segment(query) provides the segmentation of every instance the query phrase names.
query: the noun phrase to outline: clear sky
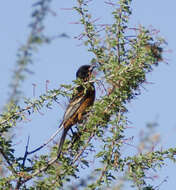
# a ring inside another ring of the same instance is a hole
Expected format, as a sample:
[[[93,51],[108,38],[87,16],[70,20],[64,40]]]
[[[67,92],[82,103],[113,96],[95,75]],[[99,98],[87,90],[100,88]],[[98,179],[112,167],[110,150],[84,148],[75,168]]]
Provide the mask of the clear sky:
[[[154,83],[150,85],[145,85],[146,90],[142,90],[142,94],[137,99],[132,101],[129,105],[129,118],[134,128],[131,132],[131,136],[136,136],[140,130],[145,129],[146,122],[157,121],[159,125],[156,130],[161,134],[161,139],[160,147],[165,148],[176,146],[176,124],[175,109],[176,105],[175,101],[176,93],[175,84],[176,74],[176,40],[175,36],[176,32],[175,20],[176,16],[175,9],[176,5],[176,1],[172,0],[165,1],[157,0],[134,0],[133,4],[133,14],[130,23],[132,27],[141,24],[147,27],[151,25],[160,31],[160,35],[164,37],[168,43],[168,48],[165,53],[164,57],[168,64],[162,63],[152,73],[148,75],[148,82]],[[45,92],[45,81],[50,80],[49,89],[57,88],[61,84],[70,84],[75,78],[75,72],[80,65],[89,63],[93,54],[87,53],[85,46],[80,46],[80,42],[73,38],[80,33],[82,27],[71,23],[77,21],[78,17],[75,12],[62,10],[61,8],[70,8],[77,1],[59,1],[53,0],[51,8],[56,14],[56,16],[48,15],[46,22],[46,34],[53,35],[64,33],[68,34],[71,38],[59,38],[51,44],[42,46],[33,56],[34,63],[30,69],[36,73],[28,77],[23,86],[26,97],[33,97],[32,84],[36,83],[36,96]],[[15,1],[7,0],[1,2],[0,11],[0,21],[1,25],[0,36],[1,61],[0,88],[1,98],[0,103],[1,109],[7,98],[8,90],[8,86],[17,59],[16,54],[19,47],[25,43],[30,30],[28,25],[31,21],[30,15],[33,10],[31,6],[33,1],[28,0],[24,1]],[[30,118],[31,122],[20,123],[16,132],[17,138],[14,142],[18,144],[16,147],[18,153],[23,152],[28,134],[31,138],[30,143],[31,148],[39,145],[51,135],[56,129],[61,119],[64,110],[59,105],[55,105],[53,109],[43,115],[35,114]],[[167,167],[164,167],[159,173],[159,177],[155,184],[157,185],[161,182],[168,176],[168,181],[162,184],[160,190],[173,189],[176,185],[176,178],[175,176],[176,166],[169,162]],[[104,4],[104,0],[91,2],[91,10],[94,14],[96,19],[100,17],[100,23],[110,23],[112,18],[110,14],[111,8]]]

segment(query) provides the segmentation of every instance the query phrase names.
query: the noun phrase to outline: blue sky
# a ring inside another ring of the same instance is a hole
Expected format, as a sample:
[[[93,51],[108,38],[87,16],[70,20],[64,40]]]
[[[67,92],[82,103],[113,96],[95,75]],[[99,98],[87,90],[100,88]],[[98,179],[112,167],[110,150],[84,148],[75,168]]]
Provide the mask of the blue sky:
[[[128,116],[134,128],[131,132],[131,136],[138,134],[140,130],[145,129],[146,122],[157,121],[159,125],[156,130],[161,134],[162,140],[160,146],[163,148],[174,147],[176,144],[176,131],[175,102],[176,92],[175,88],[176,56],[176,38],[175,40],[176,28],[174,24],[176,1],[172,0],[166,1],[154,0],[136,0],[132,3],[133,13],[130,22],[131,26],[136,26],[141,24],[147,27],[151,25],[160,31],[160,35],[164,37],[168,43],[168,48],[164,55],[164,57],[168,64],[163,63],[147,76],[148,82],[154,83],[150,85],[145,85],[146,90],[142,90],[142,94],[130,103]],[[63,33],[67,33],[71,39],[60,38],[48,45],[43,46],[33,55],[34,64],[30,67],[36,74],[27,78],[23,87],[26,97],[33,97],[32,84],[36,83],[36,96],[45,92],[45,81],[50,80],[49,89],[57,88],[61,84],[70,84],[75,78],[75,72],[80,65],[89,63],[93,55],[86,51],[86,47],[78,45],[81,43],[73,38],[80,33],[82,27],[71,23],[78,20],[77,14],[72,11],[65,11],[60,8],[70,8],[77,1],[59,1],[53,0],[51,9],[56,12],[56,16],[49,15],[45,21],[46,27],[46,34],[55,35]],[[21,45],[25,43],[30,30],[28,25],[31,21],[30,15],[33,9],[31,8],[32,1],[28,0],[24,1],[13,1],[7,0],[1,2],[0,11],[0,19],[1,27],[0,34],[1,64],[0,87],[1,97],[0,104],[2,108],[7,98],[8,88],[12,74],[12,72],[15,67],[17,58],[16,56],[17,50]],[[28,135],[31,135],[30,148],[38,146],[51,135],[56,129],[62,117],[64,109],[56,104],[53,109],[43,115],[38,114],[33,116],[31,122],[20,123],[16,133],[18,137],[15,141],[20,146],[16,146],[19,153],[24,150],[26,140]],[[100,18],[100,23],[110,23],[112,18],[110,14],[111,8],[104,4],[104,1],[94,1],[91,4],[91,10],[94,14],[95,18]],[[168,181],[161,186],[160,190],[169,189],[173,189],[176,185],[175,174],[176,166],[168,162],[168,166],[164,168],[159,172],[160,176],[156,184],[157,185],[167,176],[169,176]]]

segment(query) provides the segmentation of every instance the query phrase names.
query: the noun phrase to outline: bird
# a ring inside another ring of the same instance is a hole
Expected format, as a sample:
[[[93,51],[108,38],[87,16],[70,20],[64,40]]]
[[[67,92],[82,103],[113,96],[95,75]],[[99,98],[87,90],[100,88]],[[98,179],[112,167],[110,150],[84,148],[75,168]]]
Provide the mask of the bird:
[[[93,82],[89,82],[92,75],[92,72],[95,67],[96,66],[88,65],[83,65],[77,70],[76,75],[76,79],[82,80],[81,81],[82,83],[73,90],[72,98],[71,98],[64,114],[63,119],[60,125],[60,127],[63,127],[63,130],[58,147],[58,150],[57,155],[59,159],[64,143],[67,133],[72,126],[83,120],[83,116],[86,112],[88,107],[92,106],[94,102],[95,98],[95,87]]]

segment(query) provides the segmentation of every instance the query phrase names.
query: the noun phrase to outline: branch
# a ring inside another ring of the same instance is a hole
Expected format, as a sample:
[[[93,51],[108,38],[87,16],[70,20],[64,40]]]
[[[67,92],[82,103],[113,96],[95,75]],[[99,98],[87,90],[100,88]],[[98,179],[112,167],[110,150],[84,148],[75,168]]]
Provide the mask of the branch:
[[[23,158],[22,169],[24,169],[26,159],[27,159],[28,154],[29,140],[30,137],[28,135],[28,138],[26,148],[25,153]],[[22,177],[20,176],[18,180],[16,185],[15,190],[18,190],[20,188],[21,184]]]
[[[80,149],[80,151],[76,156],[73,161],[72,164],[76,164],[75,163],[79,158],[83,152],[84,152],[92,138],[95,136],[95,131],[93,131],[91,135],[87,141],[87,142],[83,148],[81,151]]]
[[[119,18],[118,23],[119,21],[118,26],[118,31],[116,36],[117,38],[117,50],[118,64],[122,63],[121,62],[121,53],[120,42],[119,38],[120,38],[121,31],[120,27],[121,29],[121,19],[122,11],[120,7]]]
[[[49,166],[55,163],[58,159],[58,157],[56,157],[52,159],[47,163],[47,165],[41,168],[29,176],[25,178],[27,179],[25,179],[21,181],[21,185],[32,179],[34,177],[43,172],[47,170]]]
[[[32,15],[32,21],[30,24],[31,30],[27,39],[24,45],[23,45],[18,49],[17,56],[17,62],[15,67],[16,67],[13,74],[11,84],[10,82],[11,90],[10,95],[8,99],[8,103],[13,102],[17,104],[19,100],[19,95],[20,95],[22,91],[20,89],[21,85],[24,80],[25,76],[26,78],[25,72],[32,73],[28,68],[28,65],[32,63],[33,62],[32,57],[32,55],[35,51],[38,46],[41,45],[41,42],[46,42],[42,38],[43,31],[44,27],[44,21],[48,11],[49,13],[49,8],[51,1],[47,0],[41,0],[36,3],[32,6],[37,6],[33,12]]]
[[[52,141],[63,128],[64,127],[59,127],[63,124],[61,122],[61,124],[54,134],[44,143],[39,147],[32,151],[28,152],[28,155],[32,154],[38,151],[44,147]]]
[[[12,171],[12,173],[17,175],[17,171],[15,170],[13,166],[9,160],[9,159],[1,148],[0,149],[0,153],[1,153],[3,157],[6,161],[9,166],[11,171]]]
[[[28,155],[32,154],[38,151],[44,147],[55,138],[55,136],[64,128],[60,126],[63,124],[61,123],[58,130],[43,144],[39,147],[32,151],[28,152],[29,140],[29,136],[28,139],[25,152],[23,159],[22,169],[23,168],[24,170],[25,162],[26,160]],[[38,171],[34,173],[29,177],[26,178],[28,179],[22,180],[22,177],[20,177],[18,181],[15,189],[18,190],[21,185],[32,178],[37,175],[41,172],[47,170],[47,168],[55,162],[58,158],[56,158],[54,159],[49,162],[48,163],[46,167],[44,167]]]
[[[40,99],[38,99],[33,102],[31,101],[32,102],[28,102],[31,104],[27,106],[27,107],[20,110],[16,112],[12,113],[12,115],[6,119],[4,119],[1,123],[0,121],[0,125],[4,125],[6,123],[10,120],[16,118],[16,117],[21,115],[23,112],[28,111],[31,109],[34,109],[38,103],[41,103],[42,104],[47,101],[51,99],[53,99],[57,96],[61,94],[66,93],[71,90],[73,89],[71,88],[65,91],[61,91],[62,86],[61,88],[60,86],[59,90],[58,88],[56,92],[56,90],[51,90],[47,92],[47,93],[40,96]]]
[[[26,159],[28,154],[29,140],[30,137],[28,135],[28,138],[25,152],[23,160],[22,166],[24,169]]]
[[[28,111],[30,111],[30,109],[34,109],[39,103],[43,105],[45,101],[51,100],[55,98],[56,98],[56,96],[65,94],[77,87],[79,86],[79,84],[72,87],[71,87],[64,91],[63,89],[61,92],[61,90],[63,86],[59,87],[61,88],[51,90],[46,93],[47,94],[40,95],[40,99],[36,99],[34,102],[30,101],[29,100],[30,105],[29,105],[25,108],[21,109],[18,111],[13,113],[7,118],[0,122],[0,126],[3,125],[9,121],[9,120],[14,119],[18,116],[20,116],[23,112]],[[88,82],[97,82],[101,80],[101,78],[97,79],[95,79]],[[4,117],[3,116],[0,118],[0,119]],[[9,112],[7,112],[8,114],[9,116]],[[85,85],[87,83],[86,81]],[[3,115],[5,115],[4,113]]]
[[[46,166],[43,167],[38,170],[29,176],[25,179],[21,181],[21,185],[25,183],[33,178],[39,174],[47,170],[49,166],[50,166],[56,162],[59,158],[58,156],[54,158],[49,161]],[[92,138],[94,137],[95,133],[96,132],[92,132],[92,133],[87,142],[83,148],[77,155],[73,161],[72,164],[74,165],[75,163],[81,155],[85,150],[87,147]]]
[[[105,164],[103,171],[102,169],[102,173],[98,181],[100,181],[101,184],[102,178],[103,178],[108,167],[108,161],[110,161],[111,160],[113,155],[114,145],[115,144],[113,140],[112,145],[112,149],[109,160],[107,160],[106,166]]]

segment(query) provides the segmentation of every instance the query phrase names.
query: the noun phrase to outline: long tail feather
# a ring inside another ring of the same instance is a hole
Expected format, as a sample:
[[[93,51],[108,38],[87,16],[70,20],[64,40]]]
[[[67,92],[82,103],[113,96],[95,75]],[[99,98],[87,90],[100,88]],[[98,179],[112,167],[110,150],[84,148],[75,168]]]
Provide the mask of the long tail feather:
[[[61,138],[59,143],[58,150],[58,155],[57,153],[58,158],[59,158],[62,151],[62,150],[66,136],[69,128],[64,128]]]

